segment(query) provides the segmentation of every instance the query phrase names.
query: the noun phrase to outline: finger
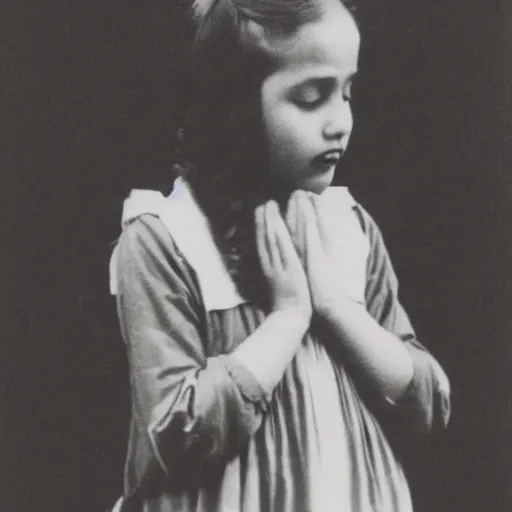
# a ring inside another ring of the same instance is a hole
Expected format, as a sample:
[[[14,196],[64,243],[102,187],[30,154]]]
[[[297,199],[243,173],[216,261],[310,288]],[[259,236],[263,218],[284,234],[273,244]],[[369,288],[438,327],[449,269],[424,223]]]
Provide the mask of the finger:
[[[293,192],[290,196],[288,202],[286,217],[286,224],[290,233],[292,237],[293,242],[298,246],[298,242],[297,238],[298,234],[297,211],[297,193]]]
[[[270,258],[268,250],[266,238],[265,219],[265,205],[261,205],[256,208],[255,213],[255,219],[256,241],[257,248],[258,254],[264,275],[268,275],[270,267]]]
[[[294,207],[295,209],[294,200],[294,193],[292,193],[289,197],[288,199],[285,218],[285,221],[290,232],[293,236],[294,228]]]
[[[318,230],[322,244],[325,249],[329,248],[329,243],[330,238],[327,227],[327,221],[325,213],[321,203],[318,198],[312,197],[311,200],[316,219]]]
[[[306,242],[305,229],[304,206],[307,201],[307,193],[302,190],[298,190],[293,193],[294,213],[294,240],[296,244],[297,250],[301,258],[303,259],[305,254],[305,248]]]
[[[322,249],[322,242],[319,231],[314,207],[310,198],[306,197],[303,203],[302,209],[303,213],[303,225],[302,227],[304,234],[305,259],[308,266],[315,265],[321,255]]]
[[[279,269],[282,269],[282,261],[279,246],[278,248],[277,222],[280,218],[279,210],[276,201],[270,199],[265,205],[265,224],[266,238],[265,236],[267,250],[268,252],[270,265]]]
[[[294,223],[294,238],[296,247],[299,255],[302,260],[304,257],[304,232],[300,228],[300,218],[301,214],[300,207],[300,202],[302,191],[300,191],[296,193],[295,192],[293,201],[294,205],[293,211],[294,213],[293,225]]]
[[[308,235],[315,235],[316,227],[316,215],[312,201],[309,195],[304,192],[297,196],[298,204],[298,208],[300,212],[299,219],[300,230],[305,238],[305,242],[310,242],[307,238]]]
[[[296,250],[289,232],[283,218],[279,216],[276,220],[276,240],[280,258],[283,267],[287,267],[295,261],[298,261],[298,256]]]

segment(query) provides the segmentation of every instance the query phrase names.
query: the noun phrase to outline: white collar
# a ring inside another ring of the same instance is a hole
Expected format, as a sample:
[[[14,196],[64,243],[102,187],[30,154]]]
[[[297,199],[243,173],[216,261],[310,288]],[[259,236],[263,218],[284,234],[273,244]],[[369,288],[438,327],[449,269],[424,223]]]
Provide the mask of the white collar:
[[[177,246],[196,273],[206,310],[210,311],[230,309],[248,301],[240,295],[227,269],[213,237],[209,222],[197,202],[189,185],[184,179],[178,178],[175,182],[173,192],[166,198],[160,192],[147,190],[133,190],[124,202],[122,220],[123,229],[136,218],[144,214],[156,215],[165,224]],[[345,187],[330,187],[320,196],[330,210],[330,217],[339,225],[348,227],[343,235],[344,271],[347,275],[347,282],[354,280],[353,263],[361,259],[367,252],[361,244],[361,229],[354,229],[356,217],[352,212],[356,202]],[[115,295],[117,291],[116,269],[117,265],[117,253],[115,249],[110,262],[110,275],[111,293]],[[356,300],[361,300],[361,285],[359,277],[356,283],[349,284],[347,290]],[[349,259],[351,263],[347,266]]]

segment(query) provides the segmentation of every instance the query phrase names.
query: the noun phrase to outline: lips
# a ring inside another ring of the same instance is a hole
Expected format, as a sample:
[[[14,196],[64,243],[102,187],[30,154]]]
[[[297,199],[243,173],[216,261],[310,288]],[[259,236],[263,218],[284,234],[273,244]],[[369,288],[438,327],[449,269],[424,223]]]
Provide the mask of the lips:
[[[337,149],[333,150],[329,150],[322,153],[318,155],[313,159],[313,163],[317,166],[328,167],[336,165],[341,158],[343,154],[343,149]]]

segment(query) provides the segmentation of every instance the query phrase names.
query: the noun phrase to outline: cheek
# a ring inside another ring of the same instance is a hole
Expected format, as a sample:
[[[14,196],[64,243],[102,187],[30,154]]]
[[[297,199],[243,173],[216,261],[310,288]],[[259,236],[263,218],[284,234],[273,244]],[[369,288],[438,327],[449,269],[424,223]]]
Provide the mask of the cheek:
[[[263,87],[261,96],[262,118],[264,131],[271,163],[284,172],[289,165],[295,166],[300,164],[305,154],[309,154],[308,148],[314,139],[312,131],[315,123],[313,119],[299,110],[294,104],[284,99],[269,88]]]
[[[308,140],[307,133],[310,126],[305,120],[303,115],[292,105],[276,105],[264,115],[264,126],[270,146],[278,146],[277,149],[281,152],[302,146]]]
[[[262,116],[264,128],[270,141],[275,138],[281,138],[286,134],[290,132],[290,125],[293,124],[294,112],[294,106],[283,98],[281,92],[274,85],[272,81],[267,82],[269,83],[264,83],[261,92],[261,96]]]
[[[263,108],[262,117],[265,136],[271,156],[274,157],[276,152],[286,139],[287,129],[285,119],[279,113],[279,108],[273,108],[269,106],[269,108]]]
[[[272,162],[280,167],[286,167],[289,165],[296,165],[297,161],[300,157],[302,147],[301,140],[297,133],[296,126],[290,122],[290,118],[274,116],[272,122],[268,127],[267,133],[271,159],[274,161]]]
[[[283,107],[282,102],[274,101],[262,101],[262,107],[263,120],[265,128],[268,133],[277,133],[286,126],[287,115],[286,112],[287,108]]]

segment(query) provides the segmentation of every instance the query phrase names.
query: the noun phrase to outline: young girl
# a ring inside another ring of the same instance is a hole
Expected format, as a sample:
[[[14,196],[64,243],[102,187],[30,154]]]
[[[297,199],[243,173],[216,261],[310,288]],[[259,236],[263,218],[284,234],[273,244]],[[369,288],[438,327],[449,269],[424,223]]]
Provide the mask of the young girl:
[[[446,426],[450,410],[448,381],[441,367],[418,341],[397,296],[397,281],[377,226],[366,211],[342,188],[330,187],[336,164],[346,150],[352,129],[351,84],[358,69],[359,32],[349,9],[339,0],[196,0],[194,10],[197,27],[193,56],[194,100],[183,130],[183,152],[186,162],[169,198],[152,191],[134,191],[124,204],[123,232],[112,259],[111,275],[123,337],[127,345],[132,393],[132,418],[123,497],[117,507],[135,512],[217,511],[274,512],[411,512],[410,494],[391,434],[424,433]]]

